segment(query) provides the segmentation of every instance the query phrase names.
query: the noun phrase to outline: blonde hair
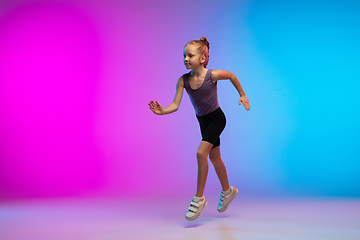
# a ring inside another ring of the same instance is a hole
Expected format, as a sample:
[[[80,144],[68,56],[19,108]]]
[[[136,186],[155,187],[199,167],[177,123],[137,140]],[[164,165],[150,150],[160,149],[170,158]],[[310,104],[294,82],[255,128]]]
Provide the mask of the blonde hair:
[[[206,58],[205,62],[203,64],[204,67],[206,67],[209,61],[209,43],[206,37],[201,37],[200,40],[193,40],[189,42],[185,45],[185,47],[190,44],[198,45],[197,51],[198,49],[199,53],[203,54]]]

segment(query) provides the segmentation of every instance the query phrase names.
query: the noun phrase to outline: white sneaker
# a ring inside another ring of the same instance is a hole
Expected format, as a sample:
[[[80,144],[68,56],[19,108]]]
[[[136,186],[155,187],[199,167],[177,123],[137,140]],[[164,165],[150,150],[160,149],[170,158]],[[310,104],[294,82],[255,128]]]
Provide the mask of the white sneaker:
[[[186,220],[192,221],[195,220],[200,217],[201,214],[207,204],[207,202],[204,196],[202,197],[193,197],[189,208],[188,211],[185,216]]]
[[[237,195],[239,191],[234,187],[231,186],[229,190],[231,192],[226,194],[224,191],[221,191],[219,205],[218,203],[217,209],[219,212],[223,212],[226,211],[229,206],[231,202]]]

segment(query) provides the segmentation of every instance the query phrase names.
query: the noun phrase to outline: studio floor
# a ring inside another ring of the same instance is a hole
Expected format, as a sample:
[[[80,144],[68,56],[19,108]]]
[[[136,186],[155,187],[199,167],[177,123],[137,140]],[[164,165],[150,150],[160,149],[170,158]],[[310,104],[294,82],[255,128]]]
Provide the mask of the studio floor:
[[[217,213],[216,208],[218,199],[208,199],[208,204],[200,218],[192,222],[186,221],[184,217],[190,199],[144,199],[138,198],[134,200],[122,199],[61,198],[55,199],[37,199],[0,202],[0,240],[120,240],[124,239],[135,240],[213,240],[261,240],[265,239],[288,240],[360,240],[360,199],[338,198],[296,199],[243,199],[238,196],[233,202],[225,213]]]

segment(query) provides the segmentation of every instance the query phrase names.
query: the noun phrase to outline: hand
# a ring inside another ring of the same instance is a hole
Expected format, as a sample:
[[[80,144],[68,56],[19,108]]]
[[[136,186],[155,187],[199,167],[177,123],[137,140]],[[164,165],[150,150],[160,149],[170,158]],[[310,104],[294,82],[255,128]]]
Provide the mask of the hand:
[[[245,94],[244,96],[240,97],[239,101],[239,105],[241,105],[241,101],[242,102],[246,110],[249,111],[250,109],[249,101],[246,96]]]
[[[164,110],[161,104],[159,104],[156,100],[156,104],[154,101],[150,101],[150,103],[148,104],[150,108],[154,113],[158,115],[162,115],[164,114]]]

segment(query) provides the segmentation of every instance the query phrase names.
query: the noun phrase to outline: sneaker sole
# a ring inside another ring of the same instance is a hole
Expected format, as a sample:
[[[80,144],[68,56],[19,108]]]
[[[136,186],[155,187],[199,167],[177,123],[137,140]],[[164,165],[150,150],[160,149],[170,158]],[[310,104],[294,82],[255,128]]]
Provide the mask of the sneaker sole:
[[[219,213],[220,211],[221,213],[227,210],[230,204],[235,198],[238,194],[239,192],[239,190],[235,188],[234,188],[236,191],[236,193],[232,200],[231,200],[227,206],[228,207],[223,208],[219,210],[220,209],[217,209]]]
[[[205,202],[204,206],[199,215],[197,216],[195,216],[191,218],[192,217],[186,217],[185,215],[186,220],[191,221],[193,221],[199,218],[201,215],[203,211],[207,205],[207,202]]]

